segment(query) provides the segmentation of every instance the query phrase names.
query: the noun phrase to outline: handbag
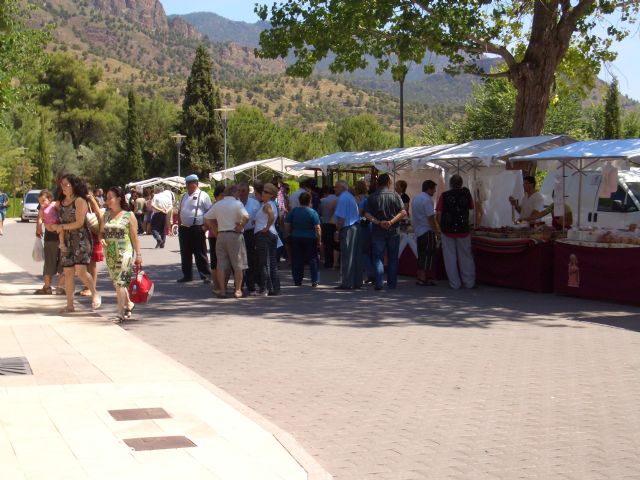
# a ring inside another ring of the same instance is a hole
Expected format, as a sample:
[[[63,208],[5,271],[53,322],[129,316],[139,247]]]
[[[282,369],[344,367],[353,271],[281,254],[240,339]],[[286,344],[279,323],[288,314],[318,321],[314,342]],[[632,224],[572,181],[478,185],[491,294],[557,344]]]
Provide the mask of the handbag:
[[[154,291],[154,284],[147,274],[142,270],[136,267],[135,275],[132,279],[129,286],[129,294],[131,301],[137,304],[141,303],[145,303],[149,301],[153,295]]]
[[[36,237],[33,247],[32,254],[33,261],[40,262],[44,261],[44,245],[42,240],[40,237]]]
[[[86,220],[90,230],[93,234],[98,235],[99,231],[99,222],[96,213],[92,212],[88,212],[86,216]]]

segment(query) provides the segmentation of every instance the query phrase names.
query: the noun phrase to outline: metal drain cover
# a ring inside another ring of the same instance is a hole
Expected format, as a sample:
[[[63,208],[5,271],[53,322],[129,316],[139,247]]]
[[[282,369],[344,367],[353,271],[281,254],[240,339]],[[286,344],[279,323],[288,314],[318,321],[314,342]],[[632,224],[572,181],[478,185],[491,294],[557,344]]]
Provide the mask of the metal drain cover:
[[[124,439],[124,443],[128,445],[132,449],[136,451],[161,450],[166,449],[172,449],[196,447],[197,445],[185,436],[164,436],[160,437],[150,437],[140,438]]]
[[[0,358],[0,376],[17,375],[32,375],[33,373],[29,364],[29,363],[25,357],[13,357],[11,358]]]

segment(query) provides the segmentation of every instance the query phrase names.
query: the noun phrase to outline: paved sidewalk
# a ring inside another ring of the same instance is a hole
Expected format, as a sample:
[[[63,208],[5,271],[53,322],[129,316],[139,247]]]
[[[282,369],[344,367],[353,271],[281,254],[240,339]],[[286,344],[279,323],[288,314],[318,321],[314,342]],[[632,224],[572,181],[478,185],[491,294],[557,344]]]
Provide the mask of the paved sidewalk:
[[[34,375],[0,376],[0,480],[39,479],[53,480],[98,479],[230,479],[298,480],[328,477],[284,432],[277,431],[280,441],[247,416],[260,420],[255,413],[238,404],[201,378],[116,325],[79,307],[75,315],[61,317],[57,313],[64,303],[63,297],[30,295],[39,285],[19,267],[0,255],[0,358],[26,357]],[[126,439],[182,435],[197,446],[187,448],[135,451],[125,444]],[[109,412],[113,410],[163,408],[171,418],[125,421],[116,421]],[[306,463],[310,476],[298,462]],[[282,439],[292,453],[281,445]]]

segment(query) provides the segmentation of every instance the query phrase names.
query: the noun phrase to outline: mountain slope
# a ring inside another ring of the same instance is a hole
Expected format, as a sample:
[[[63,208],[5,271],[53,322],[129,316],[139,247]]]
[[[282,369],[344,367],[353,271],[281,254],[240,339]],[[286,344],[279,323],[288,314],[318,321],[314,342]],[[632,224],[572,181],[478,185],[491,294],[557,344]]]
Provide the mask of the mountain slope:
[[[123,91],[133,88],[147,94],[159,94],[180,105],[196,46],[205,40],[191,27],[185,27],[186,22],[178,17],[166,17],[155,0],[51,0],[41,5],[36,17],[37,25],[56,25],[53,30],[54,40],[49,49],[73,52],[86,63],[102,65],[105,80],[113,83]],[[388,94],[366,90],[335,79],[289,79],[284,76],[285,65],[284,61],[255,59],[252,48],[234,43],[208,42],[214,66],[214,76],[221,89],[224,103],[228,105],[248,104],[256,106],[276,121],[309,130],[317,129],[365,111],[375,114],[382,123],[392,129],[397,128],[398,101]],[[449,119],[460,111],[459,107],[429,107],[422,105],[407,105],[407,127],[418,134],[423,125],[432,120]],[[114,16],[113,11],[123,5],[124,11]]]

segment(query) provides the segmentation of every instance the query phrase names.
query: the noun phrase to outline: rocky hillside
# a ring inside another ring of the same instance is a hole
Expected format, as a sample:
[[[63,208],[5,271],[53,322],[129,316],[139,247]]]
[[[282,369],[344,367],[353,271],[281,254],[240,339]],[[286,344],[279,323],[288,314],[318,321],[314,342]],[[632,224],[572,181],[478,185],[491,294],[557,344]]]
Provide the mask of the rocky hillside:
[[[167,17],[158,0],[49,0],[38,4],[40,8],[34,20],[39,25],[56,25],[52,30],[54,39],[49,49],[73,52],[88,64],[98,64],[103,68],[105,80],[114,83],[123,91],[133,88],[149,95],[158,94],[179,104],[197,45],[204,41],[208,46],[214,63],[214,76],[221,88],[224,103],[231,106],[242,104],[254,105],[278,122],[295,125],[308,130],[323,128],[328,124],[365,111],[375,114],[382,123],[392,129],[397,128],[398,102],[394,96],[362,88],[350,83],[348,79],[311,78],[307,80],[291,79],[284,76],[285,65],[284,61],[255,59],[252,46],[210,41],[181,17]],[[460,112],[460,106],[424,105],[413,104],[406,107],[408,128],[418,135],[425,123],[453,118]]]

